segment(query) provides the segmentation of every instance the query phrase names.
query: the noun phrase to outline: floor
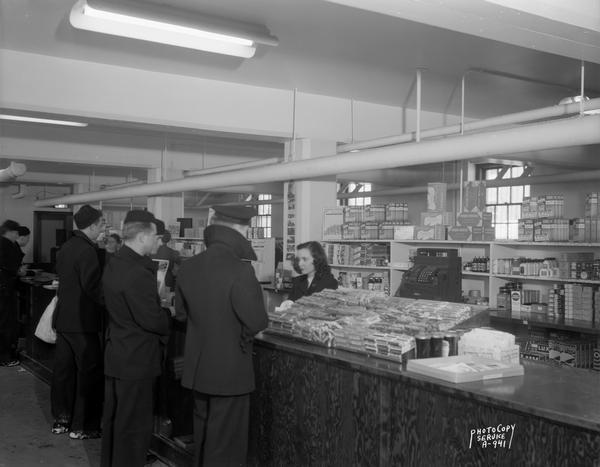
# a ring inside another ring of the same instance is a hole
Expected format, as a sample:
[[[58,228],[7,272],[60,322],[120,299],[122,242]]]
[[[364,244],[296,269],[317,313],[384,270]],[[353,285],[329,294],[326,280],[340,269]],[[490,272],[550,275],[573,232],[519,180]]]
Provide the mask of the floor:
[[[0,369],[0,467],[28,467],[38,465],[62,467],[100,466],[100,439],[82,441],[69,439],[68,435],[55,435],[51,433],[52,418],[50,411],[50,389],[48,385],[37,378],[20,366]],[[154,461],[152,467],[167,466],[159,461]]]

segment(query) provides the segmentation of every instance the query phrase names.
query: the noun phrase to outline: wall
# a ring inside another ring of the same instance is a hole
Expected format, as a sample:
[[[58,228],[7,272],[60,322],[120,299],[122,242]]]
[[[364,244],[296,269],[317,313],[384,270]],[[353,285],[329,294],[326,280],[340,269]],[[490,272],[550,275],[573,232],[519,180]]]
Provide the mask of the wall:
[[[23,198],[17,199],[13,199],[10,195],[18,190],[13,186],[2,186],[0,189],[0,222],[9,219],[16,221],[20,224],[28,227],[33,232],[29,243],[25,248],[26,255],[23,262],[29,262],[33,261],[33,257],[32,253],[33,247],[33,238],[36,234],[34,227],[33,203],[37,195],[44,191],[59,195],[70,193],[70,187],[49,187],[37,186],[29,187],[27,195]],[[39,211],[64,211],[50,208],[38,208]]]

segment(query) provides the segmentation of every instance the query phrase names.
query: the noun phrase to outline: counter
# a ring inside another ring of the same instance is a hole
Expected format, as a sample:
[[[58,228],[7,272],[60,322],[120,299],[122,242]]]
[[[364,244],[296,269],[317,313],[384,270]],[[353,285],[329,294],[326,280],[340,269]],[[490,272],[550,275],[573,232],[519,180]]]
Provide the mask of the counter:
[[[469,383],[454,384],[403,371],[398,364],[339,350],[322,348],[269,335],[261,335],[256,342],[257,390],[254,395],[251,413],[251,465],[316,465],[339,466],[363,465],[403,466],[465,465],[547,466],[558,465],[591,466],[600,464],[600,374],[585,370],[556,368],[525,361],[525,376]],[[477,431],[491,427],[503,429],[513,425],[515,430],[509,447],[482,446],[477,440]]]
[[[454,384],[403,371],[401,364],[337,349],[329,349],[268,334],[260,334],[255,340],[255,365],[257,389],[252,396],[250,423],[249,465],[254,466],[412,466],[463,465],[536,466],[570,465],[581,467],[600,465],[600,374],[587,370],[557,368],[525,361],[525,376],[459,384]],[[165,374],[161,381],[159,413],[168,424],[158,422],[152,446],[155,452],[181,466],[191,465],[191,447],[188,443],[192,428],[192,398],[190,392],[179,385],[177,368],[182,355],[185,326],[174,322],[167,356]],[[31,287],[30,318],[24,364],[38,373],[39,367],[51,371],[52,348],[36,339],[33,334],[37,320],[53,293],[40,287]],[[477,438],[479,430],[505,430],[511,426],[511,439],[490,441],[485,448]]]

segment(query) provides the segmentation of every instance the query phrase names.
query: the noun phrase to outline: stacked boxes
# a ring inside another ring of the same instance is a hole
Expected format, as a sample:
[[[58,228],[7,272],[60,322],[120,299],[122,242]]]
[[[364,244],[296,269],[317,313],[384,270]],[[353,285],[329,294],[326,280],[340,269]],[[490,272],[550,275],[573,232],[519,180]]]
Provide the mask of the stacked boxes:
[[[367,243],[363,244],[325,244],[325,251],[328,261],[333,266],[337,265],[364,266],[386,266],[389,262],[389,246],[384,244],[376,244]]]
[[[333,240],[339,240],[343,238],[344,209],[343,207],[333,207],[331,208],[324,208],[323,213],[323,227],[322,238],[324,241]]]
[[[541,242],[551,242],[555,241],[560,242],[564,242],[569,241],[570,233],[570,223],[568,219],[556,218],[546,218],[542,219],[538,219],[534,220],[534,234],[533,232],[534,241]]]
[[[565,284],[565,318],[586,321],[592,323],[594,316],[593,296],[594,294],[593,287],[588,285],[574,284]]]
[[[564,216],[564,195],[543,195],[541,196],[524,198],[521,207],[521,218],[526,219],[555,218],[560,218]]]
[[[448,239],[456,241],[491,241],[495,239],[495,231],[492,225],[492,214],[485,211],[486,207],[486,186],[484,181],[473,181],[463,183],[463,201],[460,212],[457,217],[457,226],[448,228]]]
[[[584,220],[584,236],[586,242],[600,242],[600,217],[585,217]]]
[[[385,220],[389,222],[395,222],[393,223],[403,224],[408,222],[408,203],[389,203],[385,205]]]
[[[323,240],[328,241],[343,240],[364,240],[393,239],[395,226],[406,224],[408,210],[407,203],[391,203],[386,205],[348,206],[341,208],[325,208],[323,222]]]
[[[585,208],[585,217],[600,217],[600,211],[599,207],[600,193],[596,192],[594,193],[590,193],[586,195]]]
[[[421,240],[446,240],[446,227],[453,225],[453,213],[446,211],[446,201],[447,183],[428,183],[427,198],[428,211],[421,213],[421,224],[415,227],[414,235],[414,239]]]

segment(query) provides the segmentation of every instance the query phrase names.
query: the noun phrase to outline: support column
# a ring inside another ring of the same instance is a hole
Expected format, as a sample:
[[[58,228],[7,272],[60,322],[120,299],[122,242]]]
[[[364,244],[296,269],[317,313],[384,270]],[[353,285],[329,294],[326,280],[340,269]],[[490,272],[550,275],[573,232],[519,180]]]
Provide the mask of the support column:
[[[310,240],[321,241],[322,233],[322,224],[323,208],[336,206],[337,186],[335,176],[331,176],[308,181],[285,182],[284,217],[284,252],[287,259],[294,254],[297,245]],[[336,143],[332,141],[326,141],[305,139],[295,140],[293,151],[293,160],[309,159],[336,154]],[[292,153],[289,145],[294,143],[286,143],[286,154]]]
[[[152,212],[156,217],[164,222],[166,226],[178,223],[176,219],[184,216],[184,197],[183,193],[176,193],[171,195],[149,197],[147,201],[148,210]],[[148,181],[149,183],[183,178],[183,174],[182,170],[157,168],[148,170]]]

